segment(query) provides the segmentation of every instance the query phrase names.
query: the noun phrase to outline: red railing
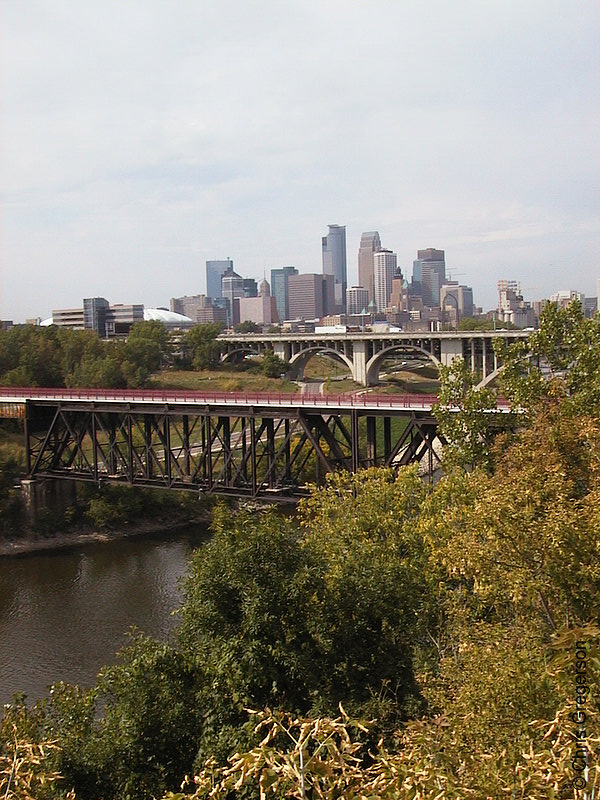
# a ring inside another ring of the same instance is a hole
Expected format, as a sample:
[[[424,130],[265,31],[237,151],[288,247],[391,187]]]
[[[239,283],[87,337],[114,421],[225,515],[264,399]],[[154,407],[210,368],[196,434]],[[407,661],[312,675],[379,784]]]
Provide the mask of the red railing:
[[[0,399],[11,402],[22,402],[27,399],[71,400],[136,402],[253,405],[352,407],[413,408],[429,409],[439,399],[435,394],[420,394],[386,395],[366,392],[334,395],[290,393],[207,391],[136,389],[69,389],[37,387],[0,387]],[[507,408],[506,401],[498,400],[498,408]]]
[[[48,387],[0,387],[0,397],[6,401],[16,401],[28,399],[53,399],[99,401],[103,400],[112,401],[165,403],[169,402],[184,403],[281,405],[306,406],[348,406],[417,407],[430,408],[433,403],[437,402],[437,396],[421,394],[385,395],[370,393],[353,393],[334,395],[290,393],[205,391],[140,389],[67,389]]]

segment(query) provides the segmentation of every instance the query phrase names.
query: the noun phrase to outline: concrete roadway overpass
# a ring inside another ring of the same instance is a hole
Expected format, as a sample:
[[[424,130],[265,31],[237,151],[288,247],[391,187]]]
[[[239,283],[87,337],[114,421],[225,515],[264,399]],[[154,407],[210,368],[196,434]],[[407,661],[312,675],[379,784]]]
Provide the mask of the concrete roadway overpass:
[[[288,334],[224,334],[217,339],[223,361],[241,360],[248,355],[260,355],[269,349],[289,365],[288,378],[301,380],[306,365],[313,356],[319,354],[347,366],[354,381],[365,386],[377,385],[382,364],[389,357],[395,356],[420,357],[429,360],[436,365],[441,364],[448,365],[461,356],[469,368],[480,376],[480,385],[488,384],[497,374],[502,365],[493,349],[493,341],[503,340],[509,343],[528,339],[530,331],[472,331],[415,333],[407,332],[373,333],[369,332]]]

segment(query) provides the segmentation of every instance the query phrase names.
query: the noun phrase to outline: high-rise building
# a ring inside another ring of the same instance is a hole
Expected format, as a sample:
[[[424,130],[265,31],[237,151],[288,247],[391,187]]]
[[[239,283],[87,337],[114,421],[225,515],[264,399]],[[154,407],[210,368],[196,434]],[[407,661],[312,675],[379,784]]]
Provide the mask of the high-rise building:
[[[449,281],[440,288],[440,305],[442,313],[442,320],[457,325],[460,319],[473,316],[473,292],[471,287],[459,285],[457,281]]]
[[[378,231],[362,232],[358,255],[358,284],[366,289],[369,294],[369,302],[373,301],[375,296],[374,289],[374,253],[382,249],[380,237]]]
[[[236,324],[239,320],[235,300],[245,296],[244,285],[244,279],[234,271],[230,266],[223,275],[221,279],[221,296],[226,300],[228,313],[228,321],[229,325]]]
[[[289,318],[309,320],[320,318],[334,312],[335,298],[334,279],[333,275],[305,274],[290,275],[288,280],[289,298]]]
[[[252,278],[243,278],[243,285],[244,297],[250,298],[258,296],[258,288],[256,279]]]
[[[185,296],[170,299],[170,309],[172,312],[184,315],[197,322],[198,312],[202,312],[211,306],[211,298],[201,294],[192,296]]]
[[[240,297],[237,301],[239,305],[239,322],[250,321],[261,325],[279,322],[275,300],[271,295],[269,283],[265,279],[260,283],[257,296]]]
[[[233,270],[233,262],[230,258],[225,260],[214,260],[206,261],[206,282],[207,286],[206,295],[213,299],[222,297],[221,290],[222,290],[221,281],[223,274],[229,269]]]
[[[369,294],[367,289],[362,286],[355,286],[348,289],[346,293],[346,311],[348,315],[356,314],[367,313],[369,302]]]
[[[387,308],[392,289],[392,282],[397,266],[397,255],[390,250],[384,249],[373,254],[374,262],[374,281],[375,303],[377,311],[383,311]]]
[[[392,280],[392,286],[390,296],[388,303],[388,307],[396,312],[403,312],[408,311],[408,285],[404,278],[401,269],[397,267]]]
[[[293,266],[286,266],[271,270],[271,291],[276,303],[278,316],[281,322],[289,318],[289,286],[288,282],[290,275],[298,275],[298,270]]]
[[[346,240],[346,231],[345,226],[329,225],[329,232],[327,236],[322,237],[322,262],[324,275],[332,275],[334,279],[334,290],[336,311],[343,312],[347,285]]]
[[[535,311],[530,303],[524,300],[519,283],[511,280],[499,280],[498,284],[499,302],[496,317],[499,322],[510,322],[520,328],[533,326],[537,323]]]
[[[413,261],[412,293],[421,296],[425,307],[440,307],[440,288],[446,282],[445,265],[445,251],[430,248],[417,251],[417,260]]]

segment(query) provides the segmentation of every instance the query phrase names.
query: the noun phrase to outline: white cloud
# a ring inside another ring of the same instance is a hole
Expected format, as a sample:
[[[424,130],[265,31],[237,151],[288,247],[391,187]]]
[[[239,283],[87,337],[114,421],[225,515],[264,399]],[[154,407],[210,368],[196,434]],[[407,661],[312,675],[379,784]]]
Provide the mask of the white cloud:
[[[352,2],[348,0],[257,0],[249,4],[230,0],[154,2],[147,0],[24,0],[1,5],[0,110],[2,213],[0,316],[21,319],[80,301],[85,294],[101,294],[116,302],[140,301],[164,305],[172,295],[202,291],[206,258],[231,256],[242,272],[258,277],[264,269],[290,262],[306,270],[320,270],[320,239],[329,223],[347,224],[350,280],[353,276],[360,231],[379,228],[385,245],[395,248],[407,273],[418,248],[437,245],[475,287],[477,302],[494,303],[496,277],[515,277],[548,293],[567,280],[591,294],[600,268],[586,253],[596,252],[599,232],[598,184],[599,74],[596,48],[600,15],[597,3],[555,4],[534,0],[513,3],[448,0]]]

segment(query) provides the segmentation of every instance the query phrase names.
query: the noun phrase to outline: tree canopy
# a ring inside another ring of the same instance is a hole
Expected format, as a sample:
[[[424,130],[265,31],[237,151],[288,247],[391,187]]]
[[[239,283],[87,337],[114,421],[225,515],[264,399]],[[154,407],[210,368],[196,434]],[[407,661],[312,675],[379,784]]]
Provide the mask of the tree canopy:
[[[185,587],[176,640],[167,646],[136,635],[116,666],[103,671],[91,692],[61,685],[32,710],[17,703],[5,710],[0,737],[0,790],[5,791],[12,763],[19,763],[19,782],[37,786],[44,768],[48,777],[38,797],[107,798],[312,798],[541,798],[593,797],[600,791],[598,694],[600,685],[600,417],[596,398],[600,344],[596,334],[598,321],[584,322],[578,308],[548,310],[527,354],[520,347],[506,352],[506,392],[522,413],[512,429],[485,440],[475,388],[459,366],[445,375],[445,403],[463,403],[463,429],[452,431],[459,453],[436,486],[427,486],[412,469],[331,474],[324,486],[315,487],[293,517],[218,507],[210,540],[194,553]]]

